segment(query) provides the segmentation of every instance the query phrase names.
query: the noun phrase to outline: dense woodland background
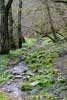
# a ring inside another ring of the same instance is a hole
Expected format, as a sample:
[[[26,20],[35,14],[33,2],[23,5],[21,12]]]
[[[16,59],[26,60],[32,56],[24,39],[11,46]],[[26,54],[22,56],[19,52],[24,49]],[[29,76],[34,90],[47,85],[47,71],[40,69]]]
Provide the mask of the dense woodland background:
[[[67,0],[0,0],[0,100],[67,100]]]
[[[67,42],[67,37],[66,33],[67,29],[66,30],[67,26],[67,7],[65,3],[60,3],[60,2],[58,3],[52,0],[46,0],[48,1],[40,0],[33,0],[35,1],[29,0],[22,0],[24,1],[20,0],[21,1],[16,0],[12,1],[14,0],[4,0],[6,1],[1,0],[0,3],[1,4],[0,9],[0,21],[1,19],[0,24],[0,39],[1,37],[0,42],[0,46],[1,44],[0,49],[1,53],[2,53],[6,52],[5,53],[9,52],[10,44],[12,45],[13,43],[13,47],[17,48],[18,47],[19,47],[18,41],[22,42],[20,38],[22,34],[22,39],[25,35],[25,37],[29,36],[27,37],[34,37],[38,35],[42,35],[50,38],[54,42],[56,42],[55,38],[56,40],[58,37],[58,41],[60,38],[64,38]],[[53,34],[53,37],[49,35]],[[6,49],[4,52],[4,48]],[[22,44],[21,42],[20,45]],[[23,40],[24,42],[24,39]]]

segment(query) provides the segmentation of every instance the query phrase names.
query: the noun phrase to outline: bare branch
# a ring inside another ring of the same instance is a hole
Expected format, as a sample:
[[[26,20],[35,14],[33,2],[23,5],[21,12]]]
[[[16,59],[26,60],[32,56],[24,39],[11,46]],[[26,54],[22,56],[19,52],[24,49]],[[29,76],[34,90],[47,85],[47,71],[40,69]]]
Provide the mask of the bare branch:
[[[59,3],[63,3],[67,4],[67,1],[57,0],[56,0],[53,2]]]
[[[6,12],[9,12],[9,10],[13,1],[14,0],[9,0],[6,6]]]

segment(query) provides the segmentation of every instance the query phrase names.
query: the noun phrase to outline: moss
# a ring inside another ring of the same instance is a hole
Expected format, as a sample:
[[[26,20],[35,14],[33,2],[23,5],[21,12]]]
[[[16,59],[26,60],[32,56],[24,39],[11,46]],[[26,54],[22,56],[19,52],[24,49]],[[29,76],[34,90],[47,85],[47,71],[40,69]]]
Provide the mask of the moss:
[[[28,100],[61,100],[61,99],[57,97],[52,94],[45,92],[40,92],[38,93],[37,93],[28,97]]]
[[[7,71],[3,71],[5,72],[1,72],[0,75],[0,83],[2,83],[6,82],[11,79],[12,79],[13,76]]]
[[[24,91],[30,91],[32,88],[32,86],[30,82],[28,81],[22,81],[19,86],[20,89]]]
[[[63,100],[67,100],[67,97],[66,97],[64,98],[63,99]]]
[[[8,100],[8,97],[6,93],[2,92],[0,92],[0,100]]]
[[[64,83],[67,82],[67,79],[66,78],[61,76],[62,77],[58,77],[57,81],[60,83]]]
[[[0,100],[16,100],[16,97],[10,96],[6,93],[1,91],[0,89]]]

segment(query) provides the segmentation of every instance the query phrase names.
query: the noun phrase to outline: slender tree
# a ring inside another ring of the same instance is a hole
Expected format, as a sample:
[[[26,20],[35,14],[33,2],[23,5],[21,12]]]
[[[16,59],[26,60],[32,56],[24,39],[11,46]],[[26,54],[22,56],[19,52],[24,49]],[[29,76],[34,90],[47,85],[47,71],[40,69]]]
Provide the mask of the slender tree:
[[[51,30],[53,34],[55,41],[57,40],[57,36],[55,30],[54,29],[53,22],[51,16],[49,5],[48,0],[46,0],[46,6],[48,14],[49,20],[49,22],[51,26]]]
[[[49,7],[49,3],[48,0],[45,1],[45,0],[40,0],[45,5],[46,5],[47,13],[48,13],[49,23],[51,27],[51,30],[53,35],[53,38],[50,38],[54,40],[54,42],[57,42],[58,38],[54,28],[54,29],[53,20],[52,20],[51,13],[50,13],[50,7]],[[46,36],[52,37],[47,34],[46,34]],[[53,38],[54,38],[54,39]]]
[[[18,18],[18,30],[19,42],[19,48],[23,47],[22,46],[22,43],[26,42],[25,41],[25,40],[22,34],[21,27],[22,14],[22,0],[19,0],[19,5]]]
[[[16,49],[15,43],[13,37],[13,19],[12,12],[12,8],[10,8],[8,19],[8,23],[9,31],[9,45],[10,49]]]

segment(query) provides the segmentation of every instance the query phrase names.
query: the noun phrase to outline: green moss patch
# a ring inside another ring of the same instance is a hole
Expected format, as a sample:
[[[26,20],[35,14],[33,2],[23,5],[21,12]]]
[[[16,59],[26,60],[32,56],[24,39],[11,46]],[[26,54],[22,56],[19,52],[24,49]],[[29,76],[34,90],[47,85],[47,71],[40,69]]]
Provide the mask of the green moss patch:
[[[6,93],[0,91],[0,100],[8,100],[8,95],[7,97]]]

